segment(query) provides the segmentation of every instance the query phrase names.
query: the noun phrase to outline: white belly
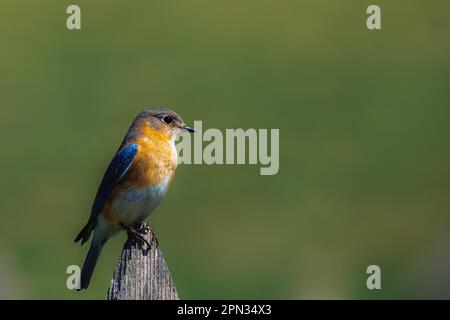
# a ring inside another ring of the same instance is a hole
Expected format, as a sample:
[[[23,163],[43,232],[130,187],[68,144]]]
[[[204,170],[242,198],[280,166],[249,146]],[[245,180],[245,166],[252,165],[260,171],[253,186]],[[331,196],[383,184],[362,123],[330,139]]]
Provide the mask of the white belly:
[[[142,222],[152,213],[162,200],[168,188],[169,179],[166,178],[156,186],[132,189],[130,189],[124,192],[117,197],[112,204],[111,210],[114,215],[118,217],[122,223],[131,226],[136,223]]]

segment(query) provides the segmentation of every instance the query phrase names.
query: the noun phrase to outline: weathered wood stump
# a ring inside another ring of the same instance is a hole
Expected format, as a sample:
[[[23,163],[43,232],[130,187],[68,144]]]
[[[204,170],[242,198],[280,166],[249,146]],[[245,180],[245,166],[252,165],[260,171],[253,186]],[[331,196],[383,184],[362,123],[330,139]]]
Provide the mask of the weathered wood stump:
[[[150,249],[146,244],[139,240],[134,236],[129,236],[124,246],[120,257],[115,268],[106,297],[107,300],[179,300],[178,295],[171,276],[159,247],[157,239],[155,234],[147,223],[140,225],[138,231],[147,241],[150,245]]]

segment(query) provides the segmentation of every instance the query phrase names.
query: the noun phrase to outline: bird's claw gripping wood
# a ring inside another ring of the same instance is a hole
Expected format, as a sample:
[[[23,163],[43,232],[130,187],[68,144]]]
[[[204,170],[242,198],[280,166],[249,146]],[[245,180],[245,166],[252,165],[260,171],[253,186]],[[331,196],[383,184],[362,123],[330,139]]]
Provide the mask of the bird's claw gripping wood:
[[[148,223],[145,222],[141,224],[137,224],[135,227],[135,230],[140,234],[148,234],[148,232],[151,232],[151,239],[150,243],[156,243],[156,247],[159,247],[159,242],[155,232],[150,227]]]
[[[115,268],[107,294],[106,299],[111,300],[178,300],[179,298],[173,280],[159,248],[155,245],[157,237],[150,226],[144,225],[134,225],[133,228],[148,240],[152,246],[151,250],[145,251],[135,237],[131,235],[123,246],[122,252]]]
[[[123,224],[120,225],[127,231],[127,233],[129,238],[132,238],[137,240],[141,242],[141,244],[145,243],[147,247],[146,251],[150,250],[151,248],[151,242],[153,242],[153,238],[154,234],[152,230],[152,239],[150,243],[147,241],[143,235],[147,234],[151,229],[150,228],[148,224],[144,223],[145,224],[140,224],[136,225],[133,227],[129,227]],[[156,240],[156,244],[158,245],[158,243]]]
[[[152,237],[152,241],[150,242],[154,242],[156,243],[156,247],[159,247],[159,242],[155,232],[152,230],[151,229]]]

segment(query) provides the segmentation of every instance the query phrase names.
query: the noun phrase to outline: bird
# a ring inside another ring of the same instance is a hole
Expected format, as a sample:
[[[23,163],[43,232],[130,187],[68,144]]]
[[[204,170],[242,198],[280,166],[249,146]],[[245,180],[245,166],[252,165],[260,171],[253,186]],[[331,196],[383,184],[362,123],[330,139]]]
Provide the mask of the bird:
[[[185,124],[182,118],[175,112],[167,108],[153,108],[144,110],[136,116],[131,125],[117,151],[106,170],[100,184],[93,203],[90,216],[87,222],[75,239],[75,243],[81,241],[81,245],[88,241],[93,232],[92,241],[82,268],[78,290],[88,288],[98,258],[107,240],[121,231],[125,231],[151,246],[137,231],[135,226],[144,221],[158,206],[164,197],[173,179],[177,165],[178,156],[174,141],[184,132],[195,132],[194,128]]]

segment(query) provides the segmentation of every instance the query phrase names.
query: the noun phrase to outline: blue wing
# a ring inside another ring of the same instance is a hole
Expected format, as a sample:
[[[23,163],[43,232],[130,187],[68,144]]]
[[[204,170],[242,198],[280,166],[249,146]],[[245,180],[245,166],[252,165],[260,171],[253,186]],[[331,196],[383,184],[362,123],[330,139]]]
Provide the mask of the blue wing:
[[[76,242],[82,239],[82,243],[86,242],[95,226],[96,218],[113,190],[117,184],[123,177],[131,165],[138,151],[138,144],[126,144],[120,148],[110,163],[104,175],[92,207],[91,215],[87,224],[81,231],[75,240]]]
[[[122,147],[116,154],[109,165],[105,173],[97,193],[92,209],[91,214],[91,218],[96,218],[103,207],[106,201],[116,185],[120,181],[127,171],[131,165],[138,151],[138,144],[129,144]]]

